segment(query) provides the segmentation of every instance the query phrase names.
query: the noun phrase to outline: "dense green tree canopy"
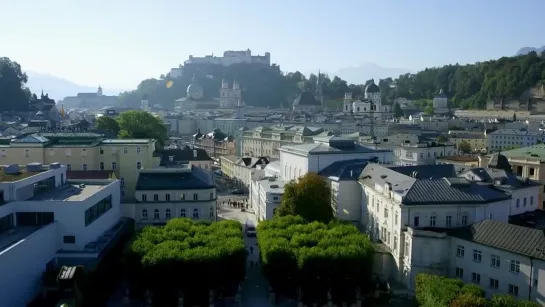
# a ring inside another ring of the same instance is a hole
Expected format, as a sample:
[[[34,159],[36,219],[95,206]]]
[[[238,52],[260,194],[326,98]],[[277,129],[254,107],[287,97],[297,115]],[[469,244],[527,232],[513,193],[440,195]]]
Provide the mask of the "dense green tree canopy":
[[[126,255],[127,273],[130,280],[140,284],[154,293],[154,300],[157,306],[165,305],[170,306],[169,302],[177,301],[178,291],[183,290],[186,306],[201,306],[208,305],[208,297],[210,289],[218,292],[236,288],[245,275],[246,248],[244,244],[241,223],[234,221],[223,221],[215,223],[199,222],[184,218],[171,219],[164,227],[149,226],[144,228],[130,245]]]
[[[298,215],[309,221],[313,221],[328,222],[333,219],[334,215],[331,203],[331,190],[326,180],[322,177],[315,173],[308,173],[297,180],[289,183],[284,186],[284,192],[281,205],[277,208],[276,212],[277,216]]]
[[[494,295],[491,300],[484,299],[485,293],[479,286],[472,284],[465,284],[459,279],[454,279],[436,275],[422,273],[417,275],[416,280],[416,298],[420,307],[514,307],[539,307],[538,303],[527,301],[516,301],[511,295]]]
[[[114,118],[107,116],[102,116],[97,119],[96,124],[98,129],[113,133],[113,134],[118,135],[119,131],[120,133],[120,128],[118,123]]]
[[[104,122],[99,122],[98,124],[104,125],[104,128],[113,129],[118,129],[118,138],[135,138],[140,139],[151,138],[156,139],[161,146],[167,138],[167,130],[161,119],[152,115],[151,113],[144,111],[131,110],[120,114],[116,119],[119,128],[116,128],[115,124],[110,120],[103,119]]]
[[[0,111],[28,111],[28,104],[30,96],[30,91],[25,86],[27,79],[26,74],[22,72],[21,67],[17,62],[12,61],[6,57],[0,57]]]
[[[415,74],[407,74],[392,78],[378,80],[378,85],[385,100],[391,103],[396,97],[403,97],[414,100],[430,100],[442,89],[455,106],[467,108],[484,108],[487,100],[497,98],[519,97],[524,90],[541,83],[545,82],[545,56],[532,53],[515,57],[505,57],[495,60],[465,65],[456,64],[433,68],[427,68]],[[285,106],[289,106],[298,93],[304,90],[315,91],[317,77],[314,73],[307,77],[298,71],[285,73],[281,72],[278,66],[269,67],[261,65],[238,64],[227,67],[219,65],[197,66],[185,65],[183,77],[174,79],[168,75],[142,81],[136,90],[121,95],[121,103],[137,107],[143,95],[149,95],[149,99],[152,104],[160,104],[172,108],[174,100],[185,96],[185,91],[193,76],[197,76],[207,97],[218,97],[222,77],[228,80],[237,79],[242,86],[244,99],[248,105],[267,107],[279,107],[281,103]],[[324,96],[329,106],[340,104],[346,92],[352,92],[354,97],[362,95],[365,87],[371,80],[362,85],[349,84],[337,76],[330,77],[324,74],[321,77]],[[420,108],[424,111],[427,104]]]
[[[327,301],[327,294],[329,290],[334,302],[352,302],[355,298],[356,289],[364,287],[369,279],[373,248],[368,236],[358,231],[353,225],[337,222],[326,224],[318,222],[308,222],[300,216],[284,216],[261,222],[256,230],[263,270],[271,286],[276,293],[295,296],[299,288],[303,296],[303,301],[310,303]]]

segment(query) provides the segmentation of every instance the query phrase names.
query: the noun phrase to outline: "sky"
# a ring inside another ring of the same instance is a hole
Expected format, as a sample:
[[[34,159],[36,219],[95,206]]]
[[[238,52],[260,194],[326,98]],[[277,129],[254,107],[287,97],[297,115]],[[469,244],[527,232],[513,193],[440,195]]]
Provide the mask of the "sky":
[[[189,56],[220,55],[226,50],[242,50],[251,49],[253,54],[271,53],[272,62],[278,64],[283,71],[300,71],[306,73],[320,69],[329,72],[366,63],[372,63],[391,68],[406,68],[416,71],[428,67],[457,63],[463,64],[514,55],[522,46],[540,47],[545,45],[545,17],[545,0],[339,0],[335,1],[317,0],[110,0],[44,0],[24,1],[0,0],[0,56],[6,56],[22,65],[23,69],[53,75],[83,85],[133,89],[144,79],[158,76],[183,63]]]

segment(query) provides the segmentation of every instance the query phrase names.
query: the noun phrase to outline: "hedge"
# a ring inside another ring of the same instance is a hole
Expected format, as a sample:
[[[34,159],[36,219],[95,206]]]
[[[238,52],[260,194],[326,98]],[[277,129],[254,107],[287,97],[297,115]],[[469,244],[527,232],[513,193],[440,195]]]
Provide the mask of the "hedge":
[[[136,236],[126,252],[125,259],[127,276],[143,290],[151,290],[154,295],[154,304],[161,305],[168,305],[177,302],[179,291],[183,291],[186,305],[197,305],[208,304],[209,291],[213,290],[217,292],[234,292],[244,277],[247,252],[244,243],[241,223],[234,221],[224,221],[212,223],[204,221],[195,221],[185,218],[177,218],[170,221],[163,227],[149,226],[142,229]]]
[[[262,267],[265,275],[274,291],[278,294],[295,297],[299,290],[305,303],[325,303],[328,299],[329,291],[333,301],[337,303],[355,301],[357,290],[366,286],[370,278],[373,248],[369,237],[356,229],[353,225],[337,221],[326,224],[321,222],[308,222],[300,216],[283,216],[264,221],[259,224],[257,230],[257,237],[261,255]]]
[[[485,293],[479,286],[472,284],[465,284],[459,279],[455,279],[431,274],[421,273],[416,276],[416,299],[420,307],[539,307],[540,305],[534,302],[526,301],[518,301],[509,295],[494,295],[490,301],[484,297]]]

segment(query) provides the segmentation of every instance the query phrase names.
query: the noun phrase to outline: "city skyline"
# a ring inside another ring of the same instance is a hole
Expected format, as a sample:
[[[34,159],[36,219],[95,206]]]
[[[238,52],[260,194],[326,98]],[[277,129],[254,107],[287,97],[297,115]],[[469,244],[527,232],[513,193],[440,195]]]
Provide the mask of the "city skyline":
[[[542,47],[545,43],[535,32],[543,25],[539,15],[545,8],[545,3],[538,0],[526,0],[516,3],[506,0],[496,1],[492,8],[488,2],[470,2],[466,0],[454,2],[423,0],[417,5],[404,1],[345,1],[341,3],[315,3],[305,0],[296,2],[278,1],[266,8],[262,2],[243,0],[230,2],[213,0],[190,3],[163,0],[152,2],[122,0],[112,3],[101,0],[90,3],[75,3],[65,0],[50,1],[46,4],[12,2],[0,0],[0,4],[12,14],[6,14],[0,21],[0,27],[10,29],[0,46],[0,54],[20,63],[24,70],[46,73],[84,85],[134,89],[142,79],[158,76],[183,63],[189,56],[222,55],[224,50],[242,50],[251,49],[253,54],[271,53],[271,62],[279,65],[283,71],[300,71],[307,74],[318,69],[334,74],[339,69],[371,63],[390,68],[404,68],[416,71],[424,68],[458,63],[463,64],[514,55],[521,47]]]

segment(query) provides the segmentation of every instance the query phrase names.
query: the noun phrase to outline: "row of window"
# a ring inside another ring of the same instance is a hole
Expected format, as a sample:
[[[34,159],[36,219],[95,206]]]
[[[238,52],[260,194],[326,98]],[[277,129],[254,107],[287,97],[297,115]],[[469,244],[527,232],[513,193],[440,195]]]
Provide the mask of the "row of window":
[[[111,165],[111,170],[117,170],[117,164],[116,162],[112,162]],[[105,166],[104,162],[100,162],[99,167],[100,170],[105,170]],[[136,169],[138,169],[138,170],[142,168],[141,162],[137,162],[136,165]],[[86,164],[82,164],[82,170],[87,171],[88,169],[88,165]],[[72,166],[70,165],[72,164],[66,164],[68,172],[69,171],[70,171]]]
[[[69,148],[65,150],[65,156],[67,157],[72,156],[72,150],[73,149]],[[81,149],[80,155],[84,157],[88,156],[87,155],[87,149],[83,148],[85,149]],[[25,157],[30,157],[30,150],[26,148],[24,153]],[[55,149],[51,148],[49,150],[49,156],[54,156],[55,152]],[[124,154],[128,154],[128,148],[123,148],[123,152]],[[99,154],[102,155],[104,154],[104,151],[101,147],[99,150]],[[141,149],[137,147],[136,149],[136,153],[140,155]],[[117,148],[112,148],[112,153],[116,153],[117,152]]]
[[[163,195],[165,196],[164,200],[160,200],[159,198],[159,194],[153,194],[153,202],[166,201],[171,201],[171,194],[166,193],[168,194]],[[144,202],[148,202],[148,195],[146,194],[142,194],[141,197],[141,201]],[[194,193],[193,196],[193,201],[198,201],[200,196],[196,193]],[[180,201],[186,201],[186,196],[183,192],[180,196]],[[214,200],[214,193],[210,192],[209,196],[209,200]]]
[[[111,197],[111,195],[89,208],[85,211],[85,226],[87,226],[96,220],[102,215],[108,211],[112,208]]]
[[[507,292],[510,294],[514,296],[518,296],[519,294],[519,287],[515,285],[511,284],[507,284]],[[500,287],[500,281],[494,278],[489,278],[489,288],[491,289],[498,290]],[[471,276],[471,282],[475,284],[481,284],[481,275],[478,273],[473,272]],[[455,271],[455,274],[457,278],[463,279],[464,277],[464,270],[461,268],[457,267]],[[537,279],[533,279],[534,286],[537,286]]]
[[[490,257],[490,266],[494,268],[501,268],[501,261],[500,256],[492,254]],[[508,260],[509,264],[510,264],[509,268],[510,272],[515,273],[520,273],[520,261]],[[480,263],[482,262],[482,251],[475,249],[473,251],[473,261]],[[457,245],[456,256],[464,259],[465,255],[465,247],[461,245]]]
[[[154,209],[153,212],[153,219],[156,220],[160,220],[161,218],[160,210],[158,209]],[[172,213],[171,209],[166,209],[164,213],[164,219],[171,219],[172,217]],[[148,220],[149,216],[148,215],[148,210],[143,208],[142,213],[142,220]],[[199,217],[199,209],[195,208],[192,211],[192,218],[198,219]],[[188,217],[186,209],[181,209],[180,212],[180,217]],[[214,217],[214,211],[213,207],[209,207],[209,217],[212,218]]]

